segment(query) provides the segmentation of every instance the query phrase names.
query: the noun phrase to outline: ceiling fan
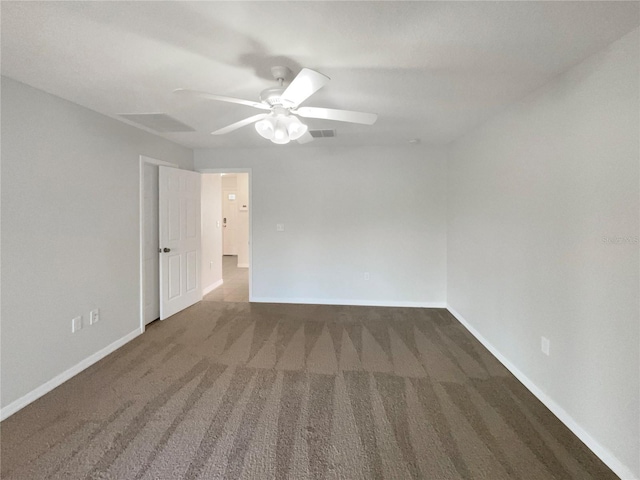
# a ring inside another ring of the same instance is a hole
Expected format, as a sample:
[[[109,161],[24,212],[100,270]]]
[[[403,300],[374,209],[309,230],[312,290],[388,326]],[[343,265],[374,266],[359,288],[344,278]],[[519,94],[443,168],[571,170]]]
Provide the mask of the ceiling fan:
[[[279,86],[265,89],[260,94],[260,102],[196,91],[183,89],[178,89],[173,92],[179,94],[194,95],[205,99],[221,101],[249,106],[267,111],[244,119],[212,132],[212,135],[220,135],[228,133],[255,122],[255,128],[261,136],[277,144],[285,144],[292,140],[296,140],[300,143],[308,143],[314,139],[308,131],[308,126],[302,123],[298,117],[323,119],[370,125],[374,124],[377,119],[377,114],[315,107],[301,107],[300,104],[329,82],[329,77],[308,68],[303,68],[288,86],[284,87],[284,81],[291,72],[288,67],[280,66],[271,67],[271,72]]]

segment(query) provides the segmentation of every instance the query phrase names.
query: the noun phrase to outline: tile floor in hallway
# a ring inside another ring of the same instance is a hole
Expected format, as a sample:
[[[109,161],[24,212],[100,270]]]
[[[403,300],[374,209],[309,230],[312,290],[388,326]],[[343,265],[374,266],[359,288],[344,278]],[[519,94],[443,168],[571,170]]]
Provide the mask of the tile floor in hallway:
[[[234,255],[225,255],[222,262],[223,272],[223,284],[213,291],[203,297],[203,301],[228,302],[249,302],[249,280],[248,278],[249,268],[237,268],[238,257]]]

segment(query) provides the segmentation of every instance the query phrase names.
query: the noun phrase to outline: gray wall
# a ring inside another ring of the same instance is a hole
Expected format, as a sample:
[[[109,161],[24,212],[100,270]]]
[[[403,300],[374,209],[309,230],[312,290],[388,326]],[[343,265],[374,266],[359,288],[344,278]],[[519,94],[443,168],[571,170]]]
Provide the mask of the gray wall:
[[[602,52],[590,58],[453,145],[448,176],[448,304],[601,446],[623,465],[640,477],[639,452],[640,390],[639,379],[639,197],[639,41],[637,29]],[[541,335],[551,339],[550,357],[541,354]]]
[[[281,147],[269,144],[261,149],[195,150],[195,168],[252,168],[252,254],[253,298],[257,301],[269,301],[346,304],[444,304],[446,276],[446,209],[445,150],[420,146],[340,148],[313,145]],[[276,232],[276,223],[285,224],[285,232]],[[364,280],[364,272],[369,272],[371,280]]]
[[[2,136],[2,271],[1,406],[6,406],[139,327],[139,154],[173,162],[191,170],[193,159],[192,151],[64,100],[6,78],[2,78],[1,120]],[[89,310],[100,307],[101,321],[72,335],[71,319],[81,314],[88,325]]]

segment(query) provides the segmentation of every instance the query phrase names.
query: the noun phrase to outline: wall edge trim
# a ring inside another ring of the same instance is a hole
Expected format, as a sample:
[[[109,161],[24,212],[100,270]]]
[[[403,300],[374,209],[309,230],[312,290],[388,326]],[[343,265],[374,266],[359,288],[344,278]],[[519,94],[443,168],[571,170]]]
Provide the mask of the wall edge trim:
[[[252,297],[249,302],[264,303],[302,304],[357,306],[403,307],[420,308],[446,308],[446,302],[425,302],[403,301],[375,300],[341,299],[307,298],[293,298],[271,297]]]
[[[568,412],[558,404],[503,355],[449,304],[445,307],[481,344],[487,348],[494,357],[499,361],[539,400],[568,428],[598,457],[617,475],[624,480],[638,480],[638,476],[609,450],[592,437],[587,431],[578,424]]]
[[[203,289],[202,294],[203,296],[206,295],[219,287],[223,284],[223,279],[220,279],[207,287]]]
[[[28,393],[0,409],[0,421],[4,420],[46,394],[89,367],[135,338],[145,331],[141,328],[136,328],[135,330],[115,341],[81,361],[65,371],[37,387]]]

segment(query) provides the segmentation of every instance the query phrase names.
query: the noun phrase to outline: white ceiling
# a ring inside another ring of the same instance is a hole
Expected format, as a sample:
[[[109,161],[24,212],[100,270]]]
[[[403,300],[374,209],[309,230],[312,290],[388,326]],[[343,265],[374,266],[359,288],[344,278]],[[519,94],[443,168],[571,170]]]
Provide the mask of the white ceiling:
[[[638,2],[160,2],[1,2],[2,74],[115,118],[122,113],[167,113],[198,131],[161,135],[189,147],[252,146],[271,145],[250,126],[224,136],[211,136],[209,132],[259,112],[241,105],[183,98],[171,93],[175,88],[187,88],[255,100],[262,89],[276,85],[268,72],[272,65],[287,64],[295,73],[305,66],[330,76],[332,81],[304,104],[377,113],[380,117],[374,127],[319,120],[304,120],[313,128],[337,128],[337,138],[315,140],[327,145],[378,145],[403,143],[418,137],[424,143],[448,143],[509,103],[521,97],[638,26],[640,9]]]

